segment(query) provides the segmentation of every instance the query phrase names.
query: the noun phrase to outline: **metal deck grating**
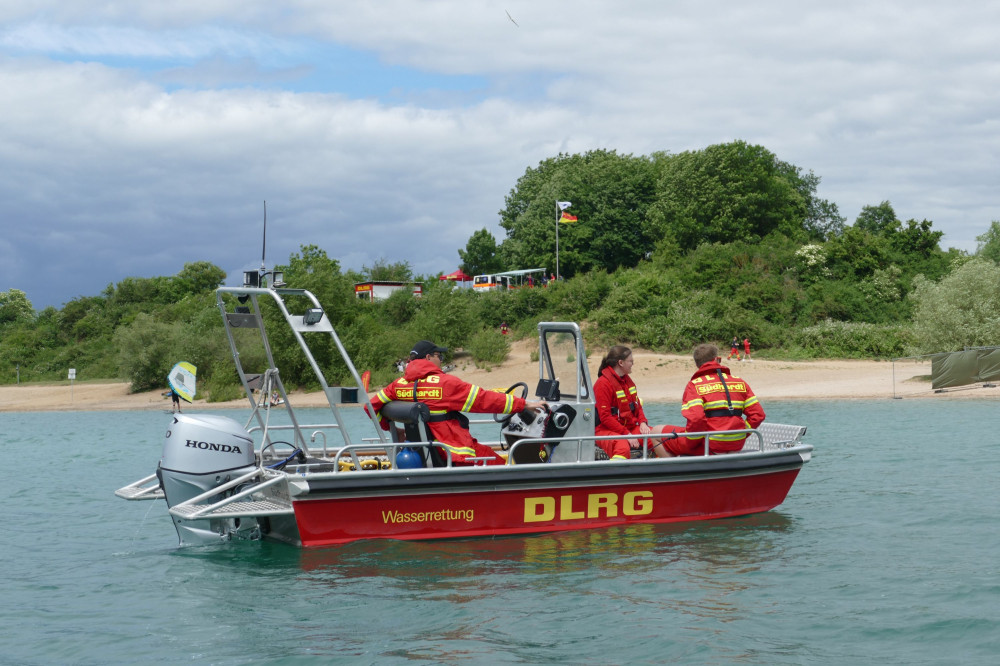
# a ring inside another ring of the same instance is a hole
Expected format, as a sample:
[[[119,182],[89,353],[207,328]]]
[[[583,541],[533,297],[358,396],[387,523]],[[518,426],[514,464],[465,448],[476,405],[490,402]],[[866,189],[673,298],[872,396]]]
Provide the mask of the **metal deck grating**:
[[[151,491],[149,489],[141,487],[126,487],[115,491],[116,496],[128,500],[149,500],[164,499],[165,496],[162,490],[158,488]]]
[[[216,518],[231,518],[253,516],[276,515],[292,515],[294,511],[291,504],[272,500],[258,500],[252,501],[233,502],[198,516],[199,519]],[[190,518],[206,507],[203,505],[178,505],[169,511],[179,518]]]
[[[805,435],[806,427],[796,425],[773,423],[764,422],[757,428],[763,437],[762,451],[778,450],[801,443],[801,438]],[[760,450],[750,444],[755,442],[755,438],[751,437],[746,442],[752,446],[749,450]]]

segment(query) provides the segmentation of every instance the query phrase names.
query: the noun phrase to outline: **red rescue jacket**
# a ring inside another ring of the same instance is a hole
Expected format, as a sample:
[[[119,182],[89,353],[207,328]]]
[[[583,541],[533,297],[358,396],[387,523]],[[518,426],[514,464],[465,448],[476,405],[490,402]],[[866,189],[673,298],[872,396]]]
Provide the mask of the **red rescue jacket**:
[[[756,428],[765,420],[765,412],[746,380],[731,375],[728,367],[713,361],[704,364],[695,372],[685,389],[682,400],[682,414],[687,420],[686,432],[705,432]],[[737,451],[741,450],[747,436],[740,434],[723,434],[710,438],[710,452],[715,453]],[[688,438],[692,445],[702,438]]]
[[[621,377],[609,366],[604,369],[594,384],[594,392],[598,421],[595,434],[602,435],[620,434],[629,435],[636,433],[640,424],[648,422],[637,394],[637,387],[629,375]]]
[[[440,442],[450,452],[453,463],[461,463],[466,457],[477,457],[476,446],[481,446],[469,432],[467,422],[458,412],[490,413],[508,414],[523,411],[526,405],[526,400],[512,395],[484,389],[443,372],[432,362],[425,359],[409,361],[403,376],[376,393],[371,401],[383,429],[388,430],[390,426],[387,420],[381,417],[380,410],[387,402],[395,400],[426,403],[430,409],[431,417],[430,429],[436,441]]]

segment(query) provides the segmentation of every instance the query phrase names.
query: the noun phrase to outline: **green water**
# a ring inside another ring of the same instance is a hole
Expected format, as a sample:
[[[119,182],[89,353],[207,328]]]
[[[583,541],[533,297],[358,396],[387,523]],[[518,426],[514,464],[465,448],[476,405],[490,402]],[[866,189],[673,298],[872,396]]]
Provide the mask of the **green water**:
[[[180,550],[163,503],[118,501],[113,490],[154,470],[168,416],[157,412],[4,414],[1,445],[9,457],[0,477],[8,527],[0,538],[5,573],[0,618],[0,664],[47,664],[549,663],[832,664],[995,664],[1000,658],[1000,442],[1000,410],[996,401],[787,402],[767,404],[770,420],[806,424],[816,451],[781,508],[761,516],[682,525],[644,526],[527,537],[419,543],[373,542],[315,551],[257,542]],[[655,420],[673,420],[676,405],[649,405]]]

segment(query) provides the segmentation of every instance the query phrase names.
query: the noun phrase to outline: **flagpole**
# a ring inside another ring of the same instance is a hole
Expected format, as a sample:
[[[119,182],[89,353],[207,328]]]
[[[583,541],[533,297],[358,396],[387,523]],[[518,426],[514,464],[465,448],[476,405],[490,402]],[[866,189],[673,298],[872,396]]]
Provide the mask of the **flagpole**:
[[[560,202],[556,201],[556,210],[557,208],[555,228],[556,248],[556,279],[559,279],[560,275],[559,268],[559,223],[561,212]]]

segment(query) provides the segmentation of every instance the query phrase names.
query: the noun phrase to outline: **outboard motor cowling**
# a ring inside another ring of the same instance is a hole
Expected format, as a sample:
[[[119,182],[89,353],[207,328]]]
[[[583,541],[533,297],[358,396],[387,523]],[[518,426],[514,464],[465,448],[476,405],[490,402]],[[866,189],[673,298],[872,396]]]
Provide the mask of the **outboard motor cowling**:
[[[175,414],[167,430],[161,458],[157,472],[168,506],[172,507],[255,470],[256,464],[253,440],[245,428],[233,419],[223,416]],[[211,543],[236,536],[251,538],[259,532],[255,520],[209,519],[186,520],[172,516],[181,545]],[[219,501],[223,495],[209,497],[207,502]]]
[[[251,465],[255,463],[253,440],[244,428],[236,421],[227,417],[211,415],[196,415],[176,414],[167,430],[160,465],[161,469],[196,474],[204,474],[227,471]]]

